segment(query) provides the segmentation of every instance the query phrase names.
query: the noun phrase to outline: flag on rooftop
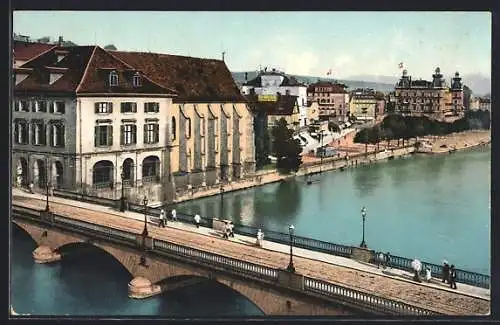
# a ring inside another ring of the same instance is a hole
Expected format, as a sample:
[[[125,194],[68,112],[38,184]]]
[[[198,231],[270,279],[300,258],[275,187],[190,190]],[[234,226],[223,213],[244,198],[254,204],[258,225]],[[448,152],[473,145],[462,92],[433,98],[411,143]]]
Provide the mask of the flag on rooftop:
[[[402,69],[403,67],[403,62],[400,62],[398,66],[399,66],[399,69]]]

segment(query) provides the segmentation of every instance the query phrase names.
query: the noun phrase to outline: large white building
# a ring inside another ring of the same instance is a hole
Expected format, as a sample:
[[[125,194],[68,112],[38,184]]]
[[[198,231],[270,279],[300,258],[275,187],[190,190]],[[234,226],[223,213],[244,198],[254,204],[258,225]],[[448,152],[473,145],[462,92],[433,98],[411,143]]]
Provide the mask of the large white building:
[[[273,69],[270,71],[260,71],[257,77],[249,81],[245,81],[241,89],[242,93],[246,95],[254,94],[259,95],[278,95],[276,94],[297,96],[297,105],[299,108],[299,126],[301,127],[308,124],[307,115],[308,117],[307,110],[308,109],[307,102],[307,86],[299,82],[293,77],[288,76],[282,72]]]
[[[97,46],[77,46],[65,48],[56,47],[14,69],[15,75],[13,110],[13,182],[17,185],[35,184],[35,189],[44,188],[48,182],[55,187],[116,199],[120,197],[122,186],[127,197],[137,202],[145,195],[152,201],[166,202],[194,187],[212,186],[220,181],[242,178],[254,172],[253,118],[244,98],[236,87],[229,71],[222,61],[149,53],[114,52],[105,50]]]

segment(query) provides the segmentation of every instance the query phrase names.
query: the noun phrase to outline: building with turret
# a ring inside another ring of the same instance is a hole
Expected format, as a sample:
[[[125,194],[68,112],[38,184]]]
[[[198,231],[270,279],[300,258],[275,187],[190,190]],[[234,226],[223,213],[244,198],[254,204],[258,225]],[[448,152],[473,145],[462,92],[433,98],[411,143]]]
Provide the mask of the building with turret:
[[[432,76],[432,81],[422,80],[423,79],[413,80],[408,74],[407,70],[403,70],[402,76],[395,87],[395,112],[405,115],[418,116],[427,116],[438,120],[459,118],[463,116],[464,106],[464,101],[463,87],[459,73],[455,72],[455,77],[451,79],[451,87],[449,87],[444,79],[438,66]]]

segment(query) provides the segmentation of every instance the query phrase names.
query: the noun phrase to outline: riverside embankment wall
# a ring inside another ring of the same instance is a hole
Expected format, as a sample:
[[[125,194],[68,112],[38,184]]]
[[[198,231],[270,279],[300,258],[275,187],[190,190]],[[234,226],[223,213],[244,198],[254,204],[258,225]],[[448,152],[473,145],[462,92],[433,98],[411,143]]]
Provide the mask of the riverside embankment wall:
[[[390,159],[407,156],[415,152],[415,147],[412,145],[386,150],[356,154],[348,157],[348,159],[335,157],[323,159],[323,163],[317,162],[311,162],[302,164],[300,168],[296,173],[288,175],[280,175],[276,170],[260,171],[256,172],[255,176],[240,181],[222,185],[225,193],[233,191],[243,190],[249,188],[294,178],[294,177],[317,173],[321,171],[328,171],[346,168],[353,168],[359,166],[370,164]],[[177,197],[175,202],[181,202],[221,194],[221,184],[213,186],[195,189],[183,195]]]

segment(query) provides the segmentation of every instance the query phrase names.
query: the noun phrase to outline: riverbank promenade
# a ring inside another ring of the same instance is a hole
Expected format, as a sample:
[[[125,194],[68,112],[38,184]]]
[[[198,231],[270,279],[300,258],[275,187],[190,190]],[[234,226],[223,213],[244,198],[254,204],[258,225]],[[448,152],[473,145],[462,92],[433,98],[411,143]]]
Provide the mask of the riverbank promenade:
[[[490,290],[459,283],[457,290],[452,290],[438,279],[432,279],[431,283],[415,283],[408,272],[391,268],[384,270],[375,266],[355,261],[351,259],[298,248],[294,248],[294,264],[298,273],[321,280],[375,295],[396,300],[447,315],[485,315],[489,313],[490,305]],[[289,257],[289,246],[271,242],[264,240],[263,248],[255,247],[255,238],[238,235],[228,240],[223,238],[212,229],[203,227],[197,228],[194,225],[168,221],[165,229],[152,224],[148,227],[150,234],[156,238],[234,258],[243,259],[250,262],[276,268],[287,268]],[[142,231],[144,220],[144,214],[129,212],[119,212],[110,208],[88,203],[54,197],[50,197],[50,211],[66,217],[138,233]],[[41,210],[45,209],[45,196],[38,194],[30,194],[18,189],[13,189],[12,203],[18,205]]]

